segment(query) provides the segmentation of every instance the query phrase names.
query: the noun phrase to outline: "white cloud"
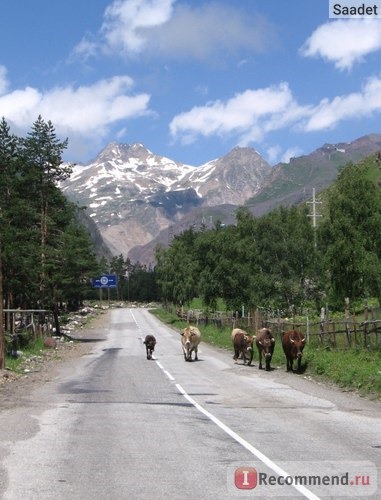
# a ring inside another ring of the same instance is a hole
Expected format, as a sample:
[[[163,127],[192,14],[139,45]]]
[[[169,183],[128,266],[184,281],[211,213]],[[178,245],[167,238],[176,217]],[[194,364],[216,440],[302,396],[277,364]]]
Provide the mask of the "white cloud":
[[[340,122],[344,120],[355,119],[369,116],[377,112],[381,112],[381,78],[375,77],[368,79],[362,90],[363,91],[342,96],[338,96],[331,100],[325,99],[321,101],[319,105],[314,108],[309,119],[304,128],[305,131],[315,131],[334,127]]]
[[[354,64],[363,61],[364,57],[371,53],[381,49],[381,23],[379,19],[362,20],[360,19],[354,19],[350,20],[338,20],[324,24],[317,28],[300,50],[301,55],[308,57],[320,57],[334,63],[339,70],[351,69]]]
[[[272,146],[267,149],[266,154],[267,161],[271,164],[275,164],[278,160],[281,152],[281,150],[280,146],[276,145],[277,146]]]
[[[83,60],[87,60],[88,58],[96,55],[98,51],[98,47],[97,43],[93,38],[91,34],[86,34],[78,45],[74,48],[73,52],[69,58],[69,63],[76,58],[82,59]]]
[[[51,120],[58,134],[70,135],[70,140],[78,144],[82,141],[99,142],[106,136],[112,126],[122,121],[149,114],[148,106],[150,97],[148,94],[132,94],[133,80],[127,76],[116,76],[112,78],[101,80],[89,86],[82,86],[75,88],[71,86],[53,88],[44,92],[30,87],[12,91],[0,97],[0,107],[2,116],[20,131],[28,130],[40,114],[46,121]]]
[[[152,36],[149,48],[154,51],[167,57],[187,59],[208,60],[217,55],[238,54],[242,57],[242,51],[246,50],[255,52],[262,51],[272,44],[275,38],[275,30],[265,19],[257,15],[241,11],[239,5],[232,7],[216,2],[211,2],[197,7],[186,5],[180,5],[174,9],[173,15],[169,21],[164,25],[152,30]]]
[[[225,137],[235,137],[238,144],[243,145],[248,145],[254,142],[263,142],[269,133],[282,129],[292,129],[299,132],[315,132],[333,128],[341,122],[371,116],[376,113],[381,113],[381,77],[374,77],[367,80],[361,91],[336,97],[331,100],[323,99],[316,105],[300,105],[294,97],[287,83],[255,90],[248,90],[233,97],[224,102],[220,100],[209,102],[202,106],[195,107],[174,117],[169,126],[173,139],[178,140],[183,144],[192,144],[197,138],[214,136]],[[291,150],[283,154],[282,161],[288,161],[289,157],[297,155],[301,151]],[[269,157],[274,158],[281,153],[276,149],[268,151]]]
[[[182,4],[176,5],[176,0],[116,0],[105,10],[103,23],[97,35],[97,44],[87,34],[74,50],[74,54],[84,57],[94,55],[95,49],[108,53],[115,53],[126,56],[134,56],[146,53],[152,56],[161,56],[186,60],[193,59],[203,60],[221,54],[235,53],[242,50],[262,51],[276,39],[274,27],[261,16],[241,11],[238,5],[233,7],[216,2],[211,2],[198,6]]]
[[[170,124],[170,131],[172,136],[188,143],[194,141],[198,136],[225,135],[236,135],[242,145],[262,140],[266,133],[283,127],[294,122],[301,117],[305,117],[308,113],[308,109],[297,105],[287,84],[283,83],[278,85],[256,90],[247,90],[224,102],[216,101],[208,103],[204,106],[196,107],[175,117]]]
[[[175,0],[116,0],[105,10],[104,21],[101,30],[108,47],[114,50],[122,50],[127,53],[138,53],[144,48],[149,30],[166,22],[170,19]]]
[[[300,147],[296,146],[297,147],[292,147],[287,149],[282,155],[280,161],[288,164],[291,158],[295,158],[299,156],[303,153],[303,151]]]
[[[277,145],[268,148],[266,152],[267,161],[272,165],[274,165],[279,162],[289,163],[290,159],[300,156],[304,152],[301,148],[297,146],[288,148],[288,149],[282,152],[282,148]]]

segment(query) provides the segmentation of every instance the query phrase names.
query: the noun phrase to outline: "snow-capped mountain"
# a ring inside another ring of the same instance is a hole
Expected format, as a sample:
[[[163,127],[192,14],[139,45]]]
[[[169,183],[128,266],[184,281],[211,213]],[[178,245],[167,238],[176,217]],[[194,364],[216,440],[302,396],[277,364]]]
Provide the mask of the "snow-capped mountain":
[[[235,148],[225,156],[198,167],[182,164],[161,156],[156,155],[140,144],[124,144],[110,143],[98,156],[95,160],[86,165],[76,165],[70,178],[61,184],[61,189],[71,199],[87,207],[87,212],[99,228],[104,239],[114,254],[127,256],[131,248],[145,244],[154,239],[162,230],[181,220],[184,216],[197,207],[211,207],[224,204],[243,205],[245,200],[255,195],[271,172],[271,166],[252,148]]]

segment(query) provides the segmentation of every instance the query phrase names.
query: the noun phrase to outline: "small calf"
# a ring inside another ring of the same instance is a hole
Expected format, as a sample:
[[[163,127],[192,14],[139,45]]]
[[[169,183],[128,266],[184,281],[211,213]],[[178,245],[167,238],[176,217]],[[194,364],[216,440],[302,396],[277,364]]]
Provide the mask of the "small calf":
[[[156,338],[152,335],[147,335],[143,343],[146,347],[146,352],[147,358],[148,360],[152,359],[152,355],[154,351],[156,343]]]

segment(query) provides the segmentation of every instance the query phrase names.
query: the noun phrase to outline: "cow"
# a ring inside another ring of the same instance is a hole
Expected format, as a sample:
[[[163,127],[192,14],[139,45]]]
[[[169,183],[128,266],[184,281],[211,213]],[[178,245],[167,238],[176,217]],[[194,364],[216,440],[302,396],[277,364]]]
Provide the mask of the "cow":
[[[192,352],[196,353],[194,358],[197,362],[198,358],[198,346],[201,340],[201,332],[197,327],[193,326],[188,326],[181,331],[181,342],[185,361],[192,361]]]
[[[304,334],[299,331],[295,330],[290,330],[282,333],[282,345],[284,353],[286,357],[287,365],[287,372],[293,371],[293,364],[294,360],[297,360],[297,371],[300,372],[301,366],[302,353],[305,345],[305,338]]]
[[[234,354],[233,358],[236,362],[242,354],[243,363],[245,366],[247,357],[249,361],[247,365],[251,365],[253,357],[253,348],[254,336],[248,335],[245,331],[241,330],[234,333],[233,342]]]
[[[247,332],[246,331],[239,328],[233,328],[231,334],[231,338],[233,342],[234,340],[234,338],[237,333],[242,333],[246,335],[247,335]]]
[[[154,351],[156,343],[156,338],[152,335],[146,335],[145,339],[143,343],[146,347],[146,352],[147,360],[148,360],[152,359],[152,355]]]
[[[270,371],[270,365],[274,349],[275,343],[275,339],[272,334],[270,329],[266,328],[262,328],[257,332],[256,339],[256,343],[258,351],[259,357],[259,369],[262,369],[262,354],[265,361],[265,367],[266,371]]]

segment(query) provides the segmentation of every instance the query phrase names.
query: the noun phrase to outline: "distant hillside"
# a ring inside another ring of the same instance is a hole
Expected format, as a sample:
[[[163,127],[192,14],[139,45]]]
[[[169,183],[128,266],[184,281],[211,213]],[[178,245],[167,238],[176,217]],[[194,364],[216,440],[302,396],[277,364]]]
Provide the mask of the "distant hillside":
[[[381,150],[381,134],[370,134],[349,143],[327,144],[307,155],[291,159],[289,163],[280,163],[274,167],[273,172],[256,195],[247,200],[245,204],[255,215],[261,215],[280,205],[286,206],[300,203],[310,198],[313,187],[318,192],[328,186],[336,179],[339,169],[350,162],[356,163],[362,159]]]

